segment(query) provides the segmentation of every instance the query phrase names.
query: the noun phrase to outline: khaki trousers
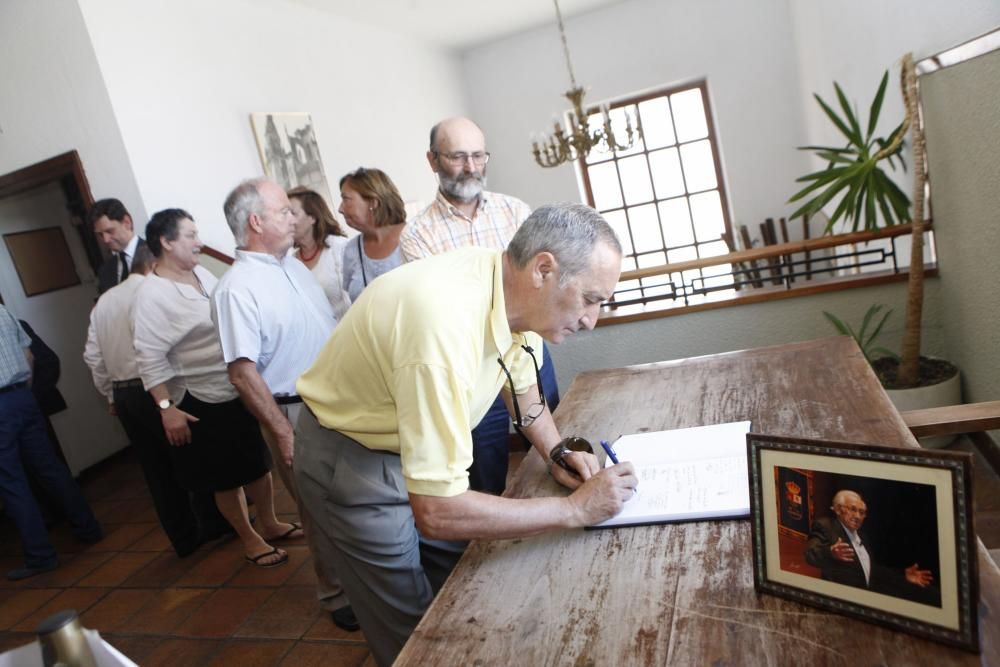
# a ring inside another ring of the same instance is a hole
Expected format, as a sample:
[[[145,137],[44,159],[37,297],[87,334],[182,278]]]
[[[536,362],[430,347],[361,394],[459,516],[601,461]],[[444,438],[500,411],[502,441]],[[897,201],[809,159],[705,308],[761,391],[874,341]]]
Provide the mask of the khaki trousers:
[[[285,464],[277,444],[277,439],[274,433],[261,424],[261,433],[271,452],[276,470],[284,485],[295,501],[306,538],[306,542],[313,560],[313,566],[317,581],[317,598],[322,609],[330,612],[350,604],[338,577],[332,569],[321,567],[314,540],[315,532],[312,528],[312,522],[308,508],[301,502],[296,486],[293,469]],[[293,426],[297,422],[303,403],[296,403],[278,406]]]

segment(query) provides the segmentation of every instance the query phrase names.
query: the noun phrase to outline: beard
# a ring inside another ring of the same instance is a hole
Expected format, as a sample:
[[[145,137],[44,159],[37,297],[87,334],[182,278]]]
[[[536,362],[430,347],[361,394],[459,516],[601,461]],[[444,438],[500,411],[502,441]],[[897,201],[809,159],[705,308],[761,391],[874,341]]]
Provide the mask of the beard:
[[[439,182],[441,191],[448,197],[463,203],[467,203],[478,199],[486,184],[486,177],[484,173],[470,173],[462,172],[453,177],[439,171]]]

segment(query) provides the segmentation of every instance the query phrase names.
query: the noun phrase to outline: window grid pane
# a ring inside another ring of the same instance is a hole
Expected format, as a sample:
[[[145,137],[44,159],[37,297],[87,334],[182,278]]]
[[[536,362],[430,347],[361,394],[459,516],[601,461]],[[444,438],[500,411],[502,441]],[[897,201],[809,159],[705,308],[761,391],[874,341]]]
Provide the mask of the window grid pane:
[[[709,116],[706,81],[661,91],[609,105],[614,131],[624,137],[625,115],[642,123],[645,139],[625,151],[595,151],[579,164],[589,204],[605,215],[621,239],[625,256],[623,270],[648,267],[719,254],[726,246],[719,238],[731,228],[718,158],[717,140]],[[642,300],[671,291],[663,284],[671,280],[703,279],[707,285],[719,285],[711,270],[691,270],[618,285],[618,290],[634,289],[620,295],[621,300]],[[593,108],[588,119],[592,128],[603,124],[603,114]]]

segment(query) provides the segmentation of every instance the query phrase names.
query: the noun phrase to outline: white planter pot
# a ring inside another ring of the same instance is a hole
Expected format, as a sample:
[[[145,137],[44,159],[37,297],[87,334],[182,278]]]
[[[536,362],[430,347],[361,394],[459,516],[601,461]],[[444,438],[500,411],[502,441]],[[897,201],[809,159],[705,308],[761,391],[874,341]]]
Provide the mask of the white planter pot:
[[[953,377],[940,383],[933,385],[908,389],[885,389],[888,396],[899,412],[932,408],[958,404],[962,403],[961,394],[960,373],[956,373]],[[956,438],[955,434],[922,438],[919,439],[921,446],[929,448],[942,448],[947,446]]]

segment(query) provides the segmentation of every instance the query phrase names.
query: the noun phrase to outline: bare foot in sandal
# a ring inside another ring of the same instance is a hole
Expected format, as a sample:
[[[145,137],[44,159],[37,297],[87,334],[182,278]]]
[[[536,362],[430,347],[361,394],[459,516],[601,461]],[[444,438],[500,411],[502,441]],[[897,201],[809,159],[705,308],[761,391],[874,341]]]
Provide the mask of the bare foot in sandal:
[[[288,553],[276,547],[274,547],[269,550],[255,555],[245,555],[245,560],[256,566],[264,568],[274,567],[282,565],[288,562]]]
[[[304,537],[304,532],[301,525],[295,522],[290,523],[276,523],[276,528],[273,535],[260,535],[264,540],[269,542],[300,539]]]

